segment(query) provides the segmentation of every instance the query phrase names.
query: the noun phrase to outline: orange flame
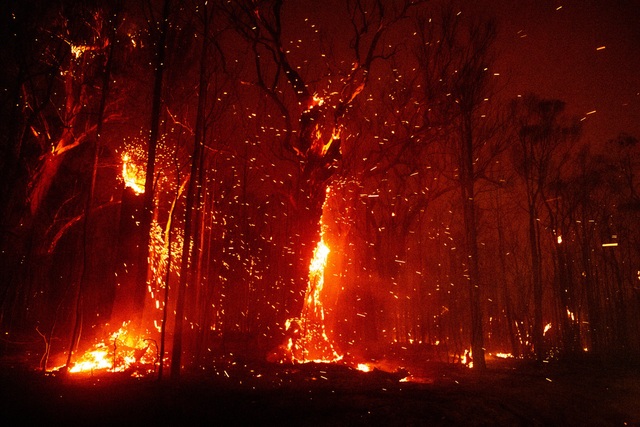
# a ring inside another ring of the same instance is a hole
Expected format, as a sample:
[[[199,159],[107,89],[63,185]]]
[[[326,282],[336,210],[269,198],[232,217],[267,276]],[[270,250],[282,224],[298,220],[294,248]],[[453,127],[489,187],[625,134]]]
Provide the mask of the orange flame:
[[[143,169],[132,161],[131,155],[125,152],[122,156],[122,177],[124,181],[125,187],[131,188],[137,195],[145,193],[145,182],[146,181]]]
[[[356,367],[357,370],[364,372],[369,372],[371,371],[371,367],[368,364],[364,363],[358,363],[358,364]]]
[[[124,322],[122,326],[103,341],[96,344],[76,360],[69,370],[70,373],[91,373],[99,371],[108,372],[123,372],[133,369],[135,374],[154,371],[156,364],[156,357],[153,353],[152,346],[153,341],[141,338],[127,330],[128,322]]]
[[[472,354],[471,350],[465,350],[465,352],[460,361],[462,365],[463,365],[469,368],[473,368],[473,363]]]

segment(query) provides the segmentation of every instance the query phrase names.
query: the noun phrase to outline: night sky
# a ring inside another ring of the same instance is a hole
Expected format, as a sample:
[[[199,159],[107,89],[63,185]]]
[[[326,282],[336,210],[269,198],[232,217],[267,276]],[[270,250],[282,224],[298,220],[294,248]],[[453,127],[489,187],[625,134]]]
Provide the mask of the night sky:
[[[613,138],[623,131],[637,137],[640,133],[640,0],[608,0],[603,1],[583,0],[568,1],[502,0],[487,0],[487,12],[494,13],[499,19],[499,51],[497,68],[506,81],[504,91],[508,97],[533,92],[543,97],[560,99],[567,103],[567,111],[580,118],[585,117],[584,141],[595,145]]]

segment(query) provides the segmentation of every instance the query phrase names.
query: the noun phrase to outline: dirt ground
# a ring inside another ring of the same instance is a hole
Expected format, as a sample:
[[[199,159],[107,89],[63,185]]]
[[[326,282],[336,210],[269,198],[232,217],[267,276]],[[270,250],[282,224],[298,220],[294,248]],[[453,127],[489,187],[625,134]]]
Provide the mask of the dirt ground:
[[[408,375],[405,371],[387,372],[377,369],[367,373],[342,365],[311,364],[299,365],[247,364],[233,363],[194,375],[183,375],[179,382],[161,381],[151,377],[134,378],[124,374],[83,375],[45,374],[8,363],[0,365],[0,414],[3,425],[29,426],[38,424],[80,426],[189,426],[194,425],[229,426],[235,425],[326,426],[609,426],[640,425],[640,367],[607,367],[592,363],[575,365],[549,364],[538,366],[520,362],[488,361],[488,370],[482,374],[458,365],[434,364],[414,367],[409,382],[399,381]]]

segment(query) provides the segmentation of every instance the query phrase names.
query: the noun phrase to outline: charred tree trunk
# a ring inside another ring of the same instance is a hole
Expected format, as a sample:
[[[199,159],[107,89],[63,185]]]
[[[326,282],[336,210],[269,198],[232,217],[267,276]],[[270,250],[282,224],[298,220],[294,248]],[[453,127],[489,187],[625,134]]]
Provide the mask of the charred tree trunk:
[[[139,328],[142,320],[146,295],[149,270],[149,255],[151,223],[153,218],[155,186],[155,168],[157,144],[159,138],[161,115],[163,83],[165,66],[166,44],[171,0],[164,0],[155,63],[154,81],[150,129],[146,165],[144,198],[141,218],[137,261],[136,268],[135,290],[132,296],[134,328]]]
[[[171,249],[172,245],[173,213],[173,208],[169,214],[167,230],[166,237],[167,235],[167,263],[164,282],[165,286],[163,297],[163,304],[160,341],[159,358],[158,379],[161,380],[164,374],[164,358],[166,342],[168,312],[169,308],[170,280],[172,261],[172,251]],[[176,193],[176,200],[178,196]]]
[[[468,277],[471,309],[471,347],[475,368],[482,370],[486,369],[484,350],[482,295],[478,257],[478,247],[477,230],[474,169],[473,148],[473,140],[471,120],[468,116],[462,116],[461,140],[460,182],[464,219],[465,239],[465,246],[467,258]]]
[[[544,338],[543,303],[543,293],[542,270],[539,231],[539,226],[536,220],[537,215],[536,204],[536,197],[532,197],[529,202],[528,210],[529,244],[533,285],[533,309],[534,315],[533,324],[532,339],[537,361],[541,363],[545,356]]]
[[[498,246],[500,266],[504,309],[507,326],[507,331],[511,348],[511,352],[513,356],[518,357],[522,354],[519,346],[514,328],[514,322],[513,309],[507,279],[507,265],[505,241],[505,234],[503,216],[503,211],[499,194],[496,197],[496,208],[497,222],[496,226],[498,235]]]
[[[204,145],[205,114],[207,91],[207,66],[206,57],[208,45],[208,35],[209,16],[205,4],[204,22],[204,34],[201,51],[200,60],[198,101],[194,141],[194,150],[191,162],[191,169],[186,197],[184,231],[184,240],[181,258],[180,278],[177,291],[175,323],[171,362],[171,380],[177,380],[180,376],[183,348],[183,337],[185,314],[185,304],[187,296],[187,286],[193,276],[195,259],[197,255],[193,252],[195,245],[190,244],[194,238],[192,230],[195,224],[196,218],[197,201],[199,200],[199,184],[201,160],[203,155]]]
[[[575,293],[569,260],[568,250],[564,244],[559,244],[556,249],[556,283],[560,306],[560,311],[562,330],[563,351],[570,357],[575,357],[580,350],[580,341],[579,318],[575,301]]]
[[[595,256],[591,249],[593,241],[588,219],[583,216],[581,224],[582,237],[581,250],[583,269],[583,281],[587,298],[588,320],[591,345],[590,351],[597,355],[601,355],[603,350],[604,326],[599,303],[600,299],[599,290],[594,276],[592,256]]]
[[[605,253],[605,265],[609,263],[612,273],[613,277],[605,277],[605,280],[609,280],[613,282],[614,292],[613,306],[614,320],[613,325],[615,326],[614,343],[614,349],[611,349],[612,352],[619,352],[623,354],[630,351],[628,312],[628,306],[627,295],[625,289],[625,283],[618,259],[614,251],[609,251],[609,254]]]
[[[185,317],[192,319],[196,329],[191,331],[190,337],[186,350],[191,356],[192,363],[198,363],[203,350],[204,343],[200,339],[202,334],[199,332],[203,329],[207,329],[207,324],[202,322],[206,317],[205,312],[208,311],[208,304],[204,303],[205,297],[205,287],[202,274],[203,266],[203,251],[205,232],[205,194],[203,190],[204,174],[204,163],[205,157],[203,148],[198,169],[197,192],[194,202],[195,215],[194,222],[192,258],[192,265],[191,269],[192,275],[190,292],[188,292],[186,300],[190,309]],[[206,136],[206,128],[203,132],[203,141]]]

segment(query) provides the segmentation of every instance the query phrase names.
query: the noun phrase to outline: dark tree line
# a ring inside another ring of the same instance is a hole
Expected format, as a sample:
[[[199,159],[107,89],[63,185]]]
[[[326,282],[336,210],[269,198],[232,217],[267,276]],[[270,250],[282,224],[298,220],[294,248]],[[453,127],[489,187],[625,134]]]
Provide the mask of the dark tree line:
[[[285,321],[301,314],[311,256],[319,237],[321,218],[331,250],[324,293],[327,331],[343,353],[379,358],[395,344],[431,347],[446,361],[471,349],[476,367],[484,368],[485,353],[505,352],[540,360],[589,354],[605,358],[638,356],[640,341],[632,331],[639,326],[638,219],[638,139],[625,133],[594,148],[584,144],[582,121],[565,114],[565,102],[534,94],[507,101],[500,94],[500,80],[493,72],[497,26],[490,16],[468,16],[457,8],[406,0],[387,2],[352,0],[329,5],[303,5],[282,0],[211,2],[188,0],[67,2],[9,1],[0,6],[2,23],[0,118],[2,192],[0,321],[3,353],[44,345],[45,366],[54,353],[68,357],[127,320],[141,334],[161,341],[161,354],[170,356],[172,373],[208,365],[213,359],[232,353],[264,357],[285,338]],[[137,167],[137,191],[121,176],[125,167]]]

